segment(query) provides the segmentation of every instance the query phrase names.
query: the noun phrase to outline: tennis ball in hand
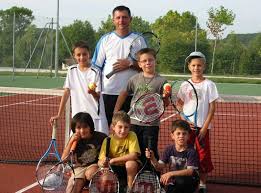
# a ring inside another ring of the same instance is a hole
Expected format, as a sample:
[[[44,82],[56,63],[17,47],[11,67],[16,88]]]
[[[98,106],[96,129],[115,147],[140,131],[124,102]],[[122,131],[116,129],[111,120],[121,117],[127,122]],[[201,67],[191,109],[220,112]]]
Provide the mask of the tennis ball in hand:
[[[88,86],[89,89],[94,91],[96,89],[97,85],[94,83],[90,83]]]
[[[163,87],[164,91],[168,93],[172,92],[171,91],[171,84],[169,83],[165,83]]]

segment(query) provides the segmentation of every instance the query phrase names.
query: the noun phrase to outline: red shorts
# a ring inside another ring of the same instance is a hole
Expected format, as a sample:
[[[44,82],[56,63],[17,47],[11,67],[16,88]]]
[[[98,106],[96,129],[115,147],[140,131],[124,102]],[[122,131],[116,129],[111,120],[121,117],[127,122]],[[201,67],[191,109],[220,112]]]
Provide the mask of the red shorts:
[[[195,129],[194,131],[193,129],[190,135],[190,138],[188,142],[190,144],[195,144],[195,146],[199,156],[200,164],[199,171],[204,173],[208,173],[212,171],[214,168],[211,159],[210,147],[209,138],[209,129],[207,132],[204,138],[199,142]]]

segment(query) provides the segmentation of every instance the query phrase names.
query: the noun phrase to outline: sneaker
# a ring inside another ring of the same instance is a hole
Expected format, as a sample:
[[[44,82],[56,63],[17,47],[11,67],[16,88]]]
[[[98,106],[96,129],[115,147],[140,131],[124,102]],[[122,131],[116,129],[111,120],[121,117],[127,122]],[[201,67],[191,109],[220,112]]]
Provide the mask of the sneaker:
[[[205,188],[199,188],[199,189],[198,193],[207,193],[207,189]]]

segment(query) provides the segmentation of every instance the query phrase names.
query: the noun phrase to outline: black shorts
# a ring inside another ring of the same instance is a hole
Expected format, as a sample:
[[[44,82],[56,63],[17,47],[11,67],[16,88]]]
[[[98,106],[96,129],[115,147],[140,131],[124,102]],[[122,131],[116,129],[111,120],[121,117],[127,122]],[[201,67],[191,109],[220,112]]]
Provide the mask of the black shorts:
[[[102,95],[103,97],[105,109],[105,112],[108,123],[109,128],[110,127],[113,115],[114,108],[117,101],[118,95],[110,95],[104,94]],[[126,112],[128,112],[130,108],[130,104],[132,97],[133,96],[128,96],[125,101],[121,109],[122,110]]]

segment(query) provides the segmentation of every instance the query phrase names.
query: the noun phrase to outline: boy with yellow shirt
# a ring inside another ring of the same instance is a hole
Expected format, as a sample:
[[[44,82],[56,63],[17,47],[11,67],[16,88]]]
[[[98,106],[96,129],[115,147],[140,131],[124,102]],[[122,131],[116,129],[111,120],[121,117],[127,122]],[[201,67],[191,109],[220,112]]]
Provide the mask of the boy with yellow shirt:
[[[138,157],[141,153],[137,137],[135,133],[131,131],[129,131],[130,127],[130,118],[128,114],[122,111],[118,111],[113,115],[111,127],[114,133],[110,135],[111,141],[110,139],[109,158],[109,162],[114,172],[118,175],[118,179],[122,179],[123,177],[127,176],[127,182],[128,188],[130,188],[134,179],[134,178],[138,171],[140,165],[139,162]],[[103,142],[100,152],[98,164],[101,168],[108,164],[106,158],[106,138]]]

